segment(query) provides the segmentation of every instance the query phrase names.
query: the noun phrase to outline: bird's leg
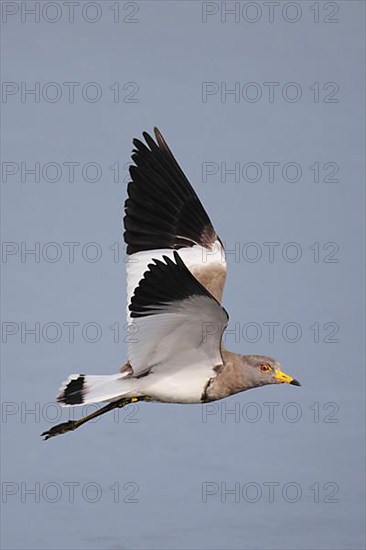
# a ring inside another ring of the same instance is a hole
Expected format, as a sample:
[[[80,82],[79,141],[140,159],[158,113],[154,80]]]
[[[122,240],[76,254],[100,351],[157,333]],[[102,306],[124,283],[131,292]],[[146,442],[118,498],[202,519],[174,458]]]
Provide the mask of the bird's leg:
[[[121,408],[131,403],[135,403],[142,400],[149,400],[145,397],[134,397],[130,398],[121,398],[120,400],[111,402],[105,406],[82,418],[77,420],[70,420],[52,427],[51,429],[41,434],[44,438],[45,441],[52,437],[71,431],[73,431],[85,423],[112,410],[116,408]]]

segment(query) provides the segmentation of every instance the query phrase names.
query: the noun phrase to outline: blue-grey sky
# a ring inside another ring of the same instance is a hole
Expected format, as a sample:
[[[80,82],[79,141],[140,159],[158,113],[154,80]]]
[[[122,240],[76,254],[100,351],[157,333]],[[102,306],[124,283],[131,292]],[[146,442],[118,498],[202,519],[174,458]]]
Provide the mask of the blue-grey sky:
[[[360,1],[314,2],[81,1],[77,2],[2,2],[2,370],[2,545],[4,549],[305,549],[359,549],[364,547],[364,240],[364,3]],[[60,382],[73,372],[114,373],[126,359],[124,250],[121,238],[121,219],[133,138],[156,125],[161,130],[207,210],[228,251],[228,280],[223,302],[231,317],[225,346],[239,353],[261,353],[279,358],[285,371],[302,381],[302,388],[288,386],[268,387],[240,394],[208,407],[147,404],[103,418],[72,433],[44,443],[38,435],[62,418],[60,409],[53,404]]]

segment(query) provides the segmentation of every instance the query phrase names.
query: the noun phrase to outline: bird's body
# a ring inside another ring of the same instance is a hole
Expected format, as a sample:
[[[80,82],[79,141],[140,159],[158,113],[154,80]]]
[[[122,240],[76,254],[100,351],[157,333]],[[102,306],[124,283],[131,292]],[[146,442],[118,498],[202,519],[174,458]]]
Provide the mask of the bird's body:
[[[127,245],[127,285],[128,359],[118,374],[94,376],[81,374],[71,375],[61,388],[57,399],[64,407],[92,403],[109,402],[102,411],[140,400],[190,404],[216,400],[258,386],[285,382],[298,385],[297,381],[280,370],[280,364],[270,357],[257,355],[245,356],[226,351],[222,343],[222,336],[228,322],[228,314],[221,304],[226,276],[226,264],[224,248],[206,212],[159,131],[155,129],[156,142],[144,132],[147,145],[135,139],[132,159],[136,165],[130,168],[131,180],[128,186],[128,198],[125,203],[124,238]],[[46,438],[74,429],[98,413],[85,418],[57,426],[44,434]]]
[[[211,375],[212,366],[208,363],[204,366],[199,362],[196,364],[193,362],[186,366],[184,365],[179,369],[177,364],[167,364],[168,374],[163,374],[159,369],[145,377],[141,378],[136,385],[136,389],[133,395],[148,396],[151,400],[163,402],[187,404],[200,403],[202,400],[207,382],[207,378]]]

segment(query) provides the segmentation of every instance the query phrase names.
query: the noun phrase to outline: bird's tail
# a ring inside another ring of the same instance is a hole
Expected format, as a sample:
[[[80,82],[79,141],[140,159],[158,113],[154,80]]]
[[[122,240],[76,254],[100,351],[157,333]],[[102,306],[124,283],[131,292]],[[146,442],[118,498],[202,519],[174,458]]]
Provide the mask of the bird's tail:
[[[74,406],[113,400],[129,394],[131,390],[131,385],[126,379],[126,375],[121,373],[112,375],[96,375],[74,374],[70,375],[66,381],[62,385],[57,396],[57,401],[63,406]]]

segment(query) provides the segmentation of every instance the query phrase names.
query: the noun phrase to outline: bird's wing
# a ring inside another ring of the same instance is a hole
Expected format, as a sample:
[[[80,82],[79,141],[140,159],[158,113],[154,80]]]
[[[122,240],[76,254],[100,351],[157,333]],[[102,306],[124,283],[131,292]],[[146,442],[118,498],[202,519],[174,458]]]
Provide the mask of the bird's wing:
[[[135,377],[155,369],[163,369],[167,372],[195,365],[207,371],[209,377],[214,375],[212,367],[223,364],[220,349],[222,334],[228,324],[228,314],[212,295],[197,280],[187,268],[178,253],[174,251],[174,261],[164,255],[163,261],[155,260],[149,266],[133,295],[129,309],[136,331],[128,346],[128,358]]]
[[[195,192],[178,164],[160,132],[155,128],[156,143],[148,133],[143,134],[147,145],[136,139],[133,141],[134,147],[132,159],[136,165],[130,167],[131,181],[128,186],[128,197],[125,203],[124,231],[124,239],[127,245],[127,304],[129,304],[135,289],[153,258],[161,259],[164,255],[172,259],[174,250],[178,250],[186,266],[217,300],[221,303],[226,274],[225,253],[221,242],[215,231],[209,218]]]

